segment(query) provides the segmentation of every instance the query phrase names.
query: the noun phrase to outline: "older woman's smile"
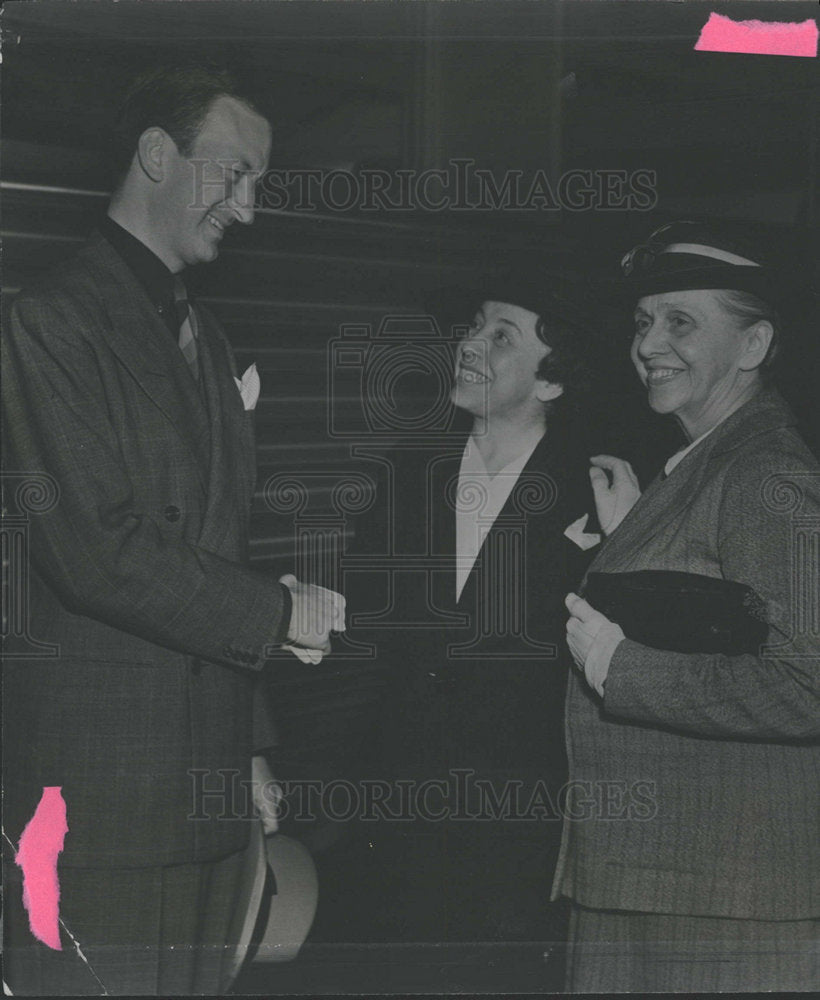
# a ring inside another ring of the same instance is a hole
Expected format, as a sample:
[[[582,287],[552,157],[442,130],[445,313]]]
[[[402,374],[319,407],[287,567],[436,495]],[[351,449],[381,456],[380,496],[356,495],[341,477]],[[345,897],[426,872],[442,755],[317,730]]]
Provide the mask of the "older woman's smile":
[[[646,373],[645,380],[648,385],[652,386],[665,384],[685,370],[681,368],[658,368],[646,367]]]
[[[691,439],[697,438],[715,426],[745,400],[757,384],[752,362],[754,342],[726,309],[717,290],[683,290],[644,296],[638,303],[635,314],[635,335],[632,347],[632,360],[643,383],[647,387],[649,403],[655,412],[675,415]]]

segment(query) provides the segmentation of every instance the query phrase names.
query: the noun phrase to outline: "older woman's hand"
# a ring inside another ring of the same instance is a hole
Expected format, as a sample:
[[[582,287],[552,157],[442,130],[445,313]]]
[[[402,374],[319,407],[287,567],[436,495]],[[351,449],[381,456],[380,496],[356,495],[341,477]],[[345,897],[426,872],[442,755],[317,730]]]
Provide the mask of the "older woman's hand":
[[[564,602],[571,616],[567,624],[567,641],[576,665],[583,670],[588,684],[602,697],[612,655],[618,645],[625,637],[621,628],[595,609],[575,593],[569,593]]]
[[[637,477],[629,462],[610,455],[597,455],[590,458],[591,467],[589,471],[599,521],[603,533],[608,536],[615,530],[640,496],[641,492]],[[607,472],[611,473],[611,485]]]

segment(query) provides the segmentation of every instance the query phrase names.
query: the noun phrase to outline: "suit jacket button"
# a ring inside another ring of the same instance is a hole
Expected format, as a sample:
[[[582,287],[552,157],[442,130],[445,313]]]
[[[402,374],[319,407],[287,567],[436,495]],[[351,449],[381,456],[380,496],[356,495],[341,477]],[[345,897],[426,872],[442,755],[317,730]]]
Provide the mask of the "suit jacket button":
[[[168,505],[164,510],[164,515],[167,521],[172,522],[178,521],[180,517],[180,509],[174,505]]]

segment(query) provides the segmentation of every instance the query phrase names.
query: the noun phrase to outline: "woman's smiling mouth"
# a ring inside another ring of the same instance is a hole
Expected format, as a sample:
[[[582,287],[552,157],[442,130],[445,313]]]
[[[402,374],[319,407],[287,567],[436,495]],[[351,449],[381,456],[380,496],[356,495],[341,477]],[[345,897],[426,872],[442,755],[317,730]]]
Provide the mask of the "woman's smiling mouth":
[[[473,369],[468,368],[460,364],[457,374],[457,381],[463,382],[469,384],[485,383],[489,381],[487,377]]]
[[[683,369],[667,368],[654,368],[646,370],[646,383],[651,386],[661,385],[669,382],[683,371]]]

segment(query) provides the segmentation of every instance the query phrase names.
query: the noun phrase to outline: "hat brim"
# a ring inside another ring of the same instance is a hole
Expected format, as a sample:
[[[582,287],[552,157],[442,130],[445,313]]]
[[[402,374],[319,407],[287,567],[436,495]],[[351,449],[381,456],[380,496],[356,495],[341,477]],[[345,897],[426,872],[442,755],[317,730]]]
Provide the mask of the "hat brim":
[[[429,312],[448,325],[469,324],[482,302],[498,302],[517,306],[544,318],[554,317],[592,336],[598,325],[583,302],[591,299],[581,291],[582,281],[577,275],[553,272],[540,273],[536,276],[502,273],[486,273],[470,284],[448,286],[434,290],[426,299],[425,306]]]
[[[728,265],[659,269],[638,271],[621,282],[622,296],[633,306],[637,300],[646,296],[677,291],[700,290],[736,290],[753,294],[775,307],[790,297],[790,286],[783,276],[766,267],[739,266]]]

